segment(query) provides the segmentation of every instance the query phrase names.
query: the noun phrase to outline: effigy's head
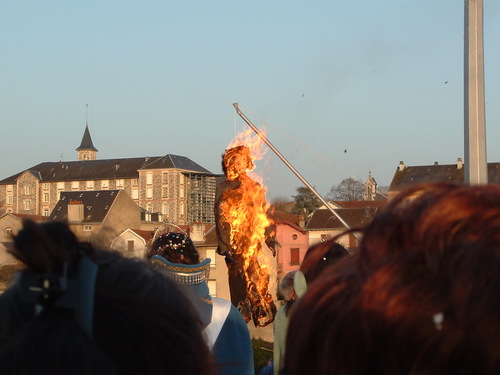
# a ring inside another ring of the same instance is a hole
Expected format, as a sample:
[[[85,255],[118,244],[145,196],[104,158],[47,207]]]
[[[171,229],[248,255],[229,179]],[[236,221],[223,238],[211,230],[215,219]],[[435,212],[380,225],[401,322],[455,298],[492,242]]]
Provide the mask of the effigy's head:
[[[254,166],[249,148],[245,146],[235,146],[237,147],[230,148],[226,150],[222,158],[222,167],[225,175],[227,179],[231,181],[237,179],[240,175],[244,175],[247,171],[252,170]]]

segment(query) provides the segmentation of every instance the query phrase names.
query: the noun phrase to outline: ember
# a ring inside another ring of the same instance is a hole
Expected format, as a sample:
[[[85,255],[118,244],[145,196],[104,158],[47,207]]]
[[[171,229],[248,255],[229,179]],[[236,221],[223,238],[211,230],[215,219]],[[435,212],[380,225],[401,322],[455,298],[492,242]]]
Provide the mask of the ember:
[[[268,288],[271,270],[270,265],[265,263],[262,256],[264,241],[268,244],[274,255],[274,241],[271,235],[272,224],[266,213],[268,207],[263,186],[249,177],[246,172],[253,170],[254,166],[253,161],[258,156],[253,156],[250,148],[256,145],[246,144],[228,148],[223,156],[223,167],[227,180],[221,183],[217,188],[215,209],[219,244],[218,253],[226,257],[232,303],[238,308],[248,323],[252,318],[255,326],[265,326],[273,321],[276,310],[273,300]]]

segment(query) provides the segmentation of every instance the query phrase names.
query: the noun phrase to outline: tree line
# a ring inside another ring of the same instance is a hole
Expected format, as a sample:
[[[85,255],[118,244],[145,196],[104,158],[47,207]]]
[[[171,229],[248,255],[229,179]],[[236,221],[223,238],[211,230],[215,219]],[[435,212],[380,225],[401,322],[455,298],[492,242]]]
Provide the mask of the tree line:
[[[290,200],[284,197],[275,198],[271,203],[277,211],[283,211],[288,212],[306,217],[312,213],[316,209],[322,206],[322,203],[306,186],[296,187],[297,194],[293,196],[293,206],[290,210]],[[330,189],[327,195],[323,198],[327,201],[358,201],[364,199],[365,191],[365,184],[358,180],[351,178],[343,179],[338,185],[333,185]],[[385,185],[377,188],[377,191],[382,194],[386,194],[388,189]]]

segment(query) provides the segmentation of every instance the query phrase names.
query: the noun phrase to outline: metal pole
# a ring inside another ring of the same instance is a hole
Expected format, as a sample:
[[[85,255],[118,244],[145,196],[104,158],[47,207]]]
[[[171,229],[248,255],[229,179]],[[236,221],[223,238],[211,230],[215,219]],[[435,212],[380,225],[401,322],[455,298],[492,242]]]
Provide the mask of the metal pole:
[[[464,133],[465,169],[464,183],[471,185],[488,184],[486,149],[485,108],[484,69],[483,34],[483,0],[465,0],[465,15],[464,48],[465,52],[464,87],[465,94],[464,113],[465,120]]]
[[[233,105],[237,113],[254,131],[271,149],[300,180],[333,214],[347,229],[351,229],[349,225],[339,215],[328,202],[323,199],[315,190],[286,159],[272,144],[265,136],[262,132],[258,130],[255,126],[241,111],[238,106],[238,103],[234,103]],[[353,234],[357,240],[360,240],[358,234],[353,232]]]

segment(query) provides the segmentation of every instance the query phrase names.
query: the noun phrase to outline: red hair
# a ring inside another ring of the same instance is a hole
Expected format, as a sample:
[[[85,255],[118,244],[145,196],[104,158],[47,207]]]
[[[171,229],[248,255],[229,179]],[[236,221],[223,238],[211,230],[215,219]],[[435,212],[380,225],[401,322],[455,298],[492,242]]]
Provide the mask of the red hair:
[[[496,374],[500,372],[500,187],[491,185],[471,187],[446,184],[426,184],[407,190],[395,198],[373,221],[365,230],[357,253],[332,266],[308,290],[302,299],[297,302],[290,322],[283,374],[290,375],[307,373],[322,374],[360,374],[373,373],[396,374]]]

